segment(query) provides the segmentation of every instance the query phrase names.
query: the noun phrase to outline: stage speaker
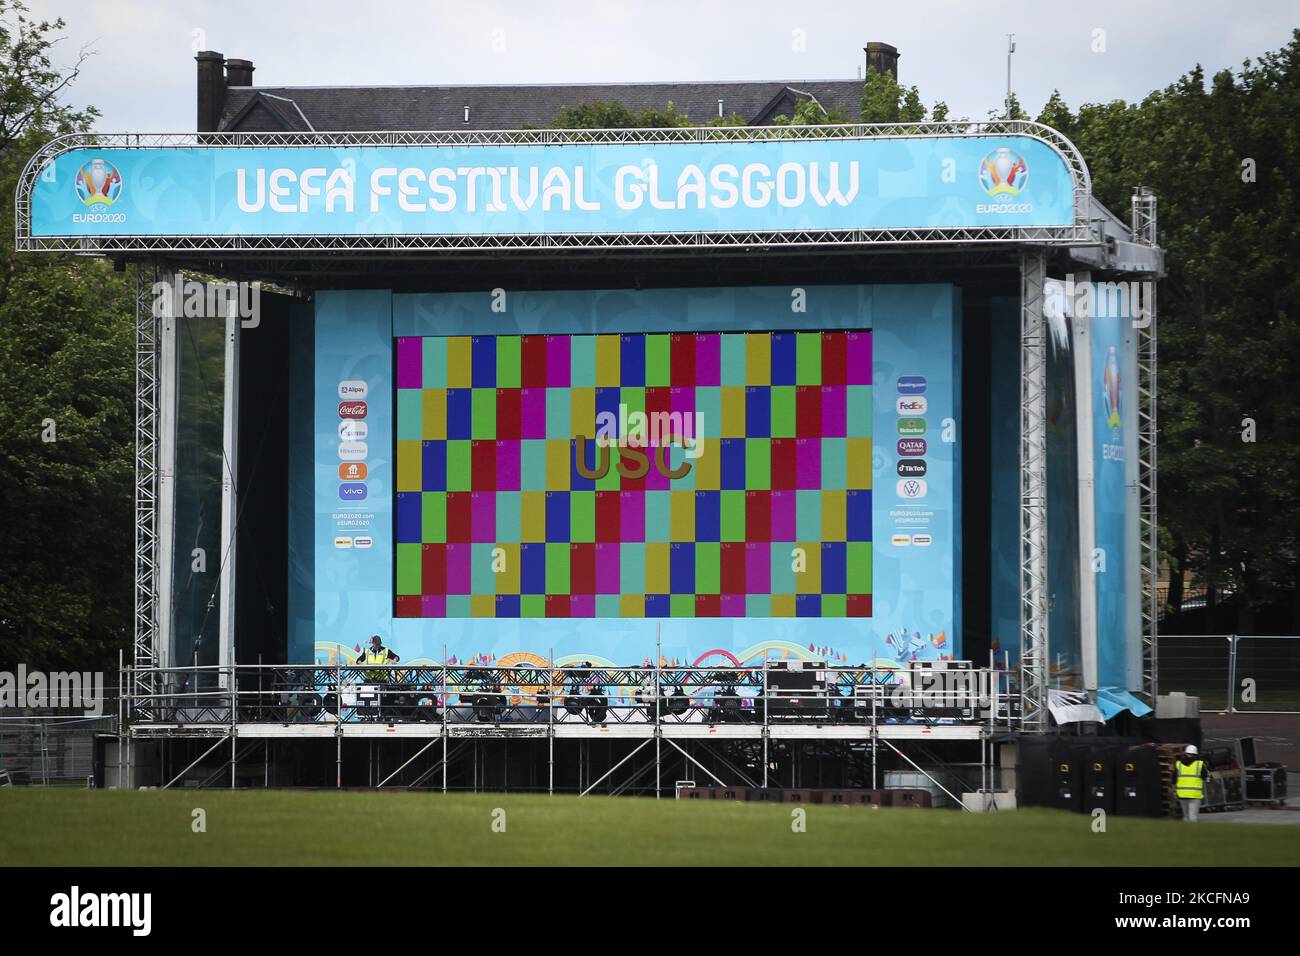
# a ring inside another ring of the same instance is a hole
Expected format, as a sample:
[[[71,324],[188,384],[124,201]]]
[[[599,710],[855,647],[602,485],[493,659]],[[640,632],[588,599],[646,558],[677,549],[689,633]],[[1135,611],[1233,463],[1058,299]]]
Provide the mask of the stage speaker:
[[[1116,769],[1116,811],[1123,816],[1163,817],[1162,788],[1159,754],[1154,744],[1129,748],[1118,755]]]
[[[1019,806],[1052,806],[1056,766],[1055,739],[1036,735],[1027,735],[1019,738],[1017,763],[1015,771],[1017,786],[1017,800]]]
[[[1099,809],[1109,814],[1116,811],[1115,747],[1101,746],[1094,746],[1086,762],[1084,776],[1085,781],[1083,807],[1086,813]]]
[[[1052,748],[1052,791],[1049,806],[1077,813],[1083,811],[1084,768],[1092,747],[1086,742],[1081,743],[1071,740],[1057,739]]]

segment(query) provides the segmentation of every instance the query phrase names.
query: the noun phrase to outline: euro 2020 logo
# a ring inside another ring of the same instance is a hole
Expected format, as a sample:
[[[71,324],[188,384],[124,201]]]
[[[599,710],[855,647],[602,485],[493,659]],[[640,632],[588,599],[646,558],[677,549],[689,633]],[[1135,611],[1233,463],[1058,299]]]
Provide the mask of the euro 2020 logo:
[[[82,166],[75,179],[76,194],[86,206],[103,205],[111,205],[120,197],[123,186],[123,179],[115,166],[100,158],[96,158]]]
[[[1122,428],[1121,411],[1121,392],[1120,367],[1115,346],[1110,346],[1103,368],[1102,377],[1102,389],[1104,410],[1107,428],[1118,430]]]
[[[1002,147],[992,151],[985,156],[980,165],[980,183],[989,196],[1017,196],[1027,187],[1028,167],[1022,156],[1008,148]]]

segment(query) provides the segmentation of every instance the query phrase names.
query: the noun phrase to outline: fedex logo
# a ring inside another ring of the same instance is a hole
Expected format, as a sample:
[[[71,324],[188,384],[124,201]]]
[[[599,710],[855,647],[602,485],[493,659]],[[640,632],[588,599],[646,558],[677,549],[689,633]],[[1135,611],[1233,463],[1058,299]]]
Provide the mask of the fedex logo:
[[[921,415],[927,412],[928,408],[928,402],[926,398],[922,396],[917,396],[913,397],[903,396],[896,399],[896,410],[899,415],[907,416],[916,415]]]

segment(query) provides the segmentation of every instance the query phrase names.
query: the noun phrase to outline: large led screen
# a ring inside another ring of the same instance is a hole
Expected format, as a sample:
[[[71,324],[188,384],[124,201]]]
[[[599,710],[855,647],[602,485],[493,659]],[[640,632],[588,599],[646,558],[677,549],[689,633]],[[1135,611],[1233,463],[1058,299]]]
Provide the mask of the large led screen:
[[[568,335],[401,336],[395,341],[395,402],[394,615],[399,618],[870,617],[872,604],[872,340],[870,331],[830,331]]]

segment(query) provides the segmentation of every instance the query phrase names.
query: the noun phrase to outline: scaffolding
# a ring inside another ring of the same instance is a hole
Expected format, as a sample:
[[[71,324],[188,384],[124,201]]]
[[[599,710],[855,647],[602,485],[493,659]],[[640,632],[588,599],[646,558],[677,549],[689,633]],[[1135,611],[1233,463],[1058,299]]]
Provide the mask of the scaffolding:
[[[240,764],[262,755],[262,785],[271,785],[275,746],[292,741],[334,745],[334,787],[344,786],[344,745],[366,742],[366,786],[483,790],[485,753],[519,745],[546,769],[545,792],[637,792],[662,796],[669,788],[665,770],[675,768],[719,786],[800,786],[801,764],[813,762],[820,778],[824,754],[836,755],[836,782],[878,788],[880,756],[896,757],[946,790],[931,771],[955,756],[971,757],[983,790],[994,777],[995,742],[1011,738],[1021,727],[1020,690],[1006,670],[973,668],[966,662],[919,662],[905,668],[832,667],[820,662],[770,661],[759,667],[681,667],[660,665],[625,668],[587,666],[337,665],[152,668],[148,681],[132,680],[124,706],[130,749],[150,744],[161,751],[159,786],[237,784]],[[577,766],[577,786],[566,786],[557,780],[557,744]],[[458,762],[468,761],[469,785],[453,785],[448,775]],[[609,754],[599,765],[590,758],[593,746]],[[154,689],[142,697],[133,690],[147,683]],[[924,767],[907,754],[910,749],[927,762]]]
[[[1159,608],[1158,586],[1159,558],[1157,516],[1157,405],[1156,386],[1157,364],[1157,293],[1155,281],[1143,285],[1144,295],[1140,321],[1135,322],[1138,374],[1138,422],[1139,548],[1140,553],[1142,642],[1141,665],[1142,688],[1154,702],[1159,692],[1157,659]],[[1132,198],[1132,235],[1136,243],[1153,248],[1157,248],[1157,198],[1149,187],[1137,187]]]

